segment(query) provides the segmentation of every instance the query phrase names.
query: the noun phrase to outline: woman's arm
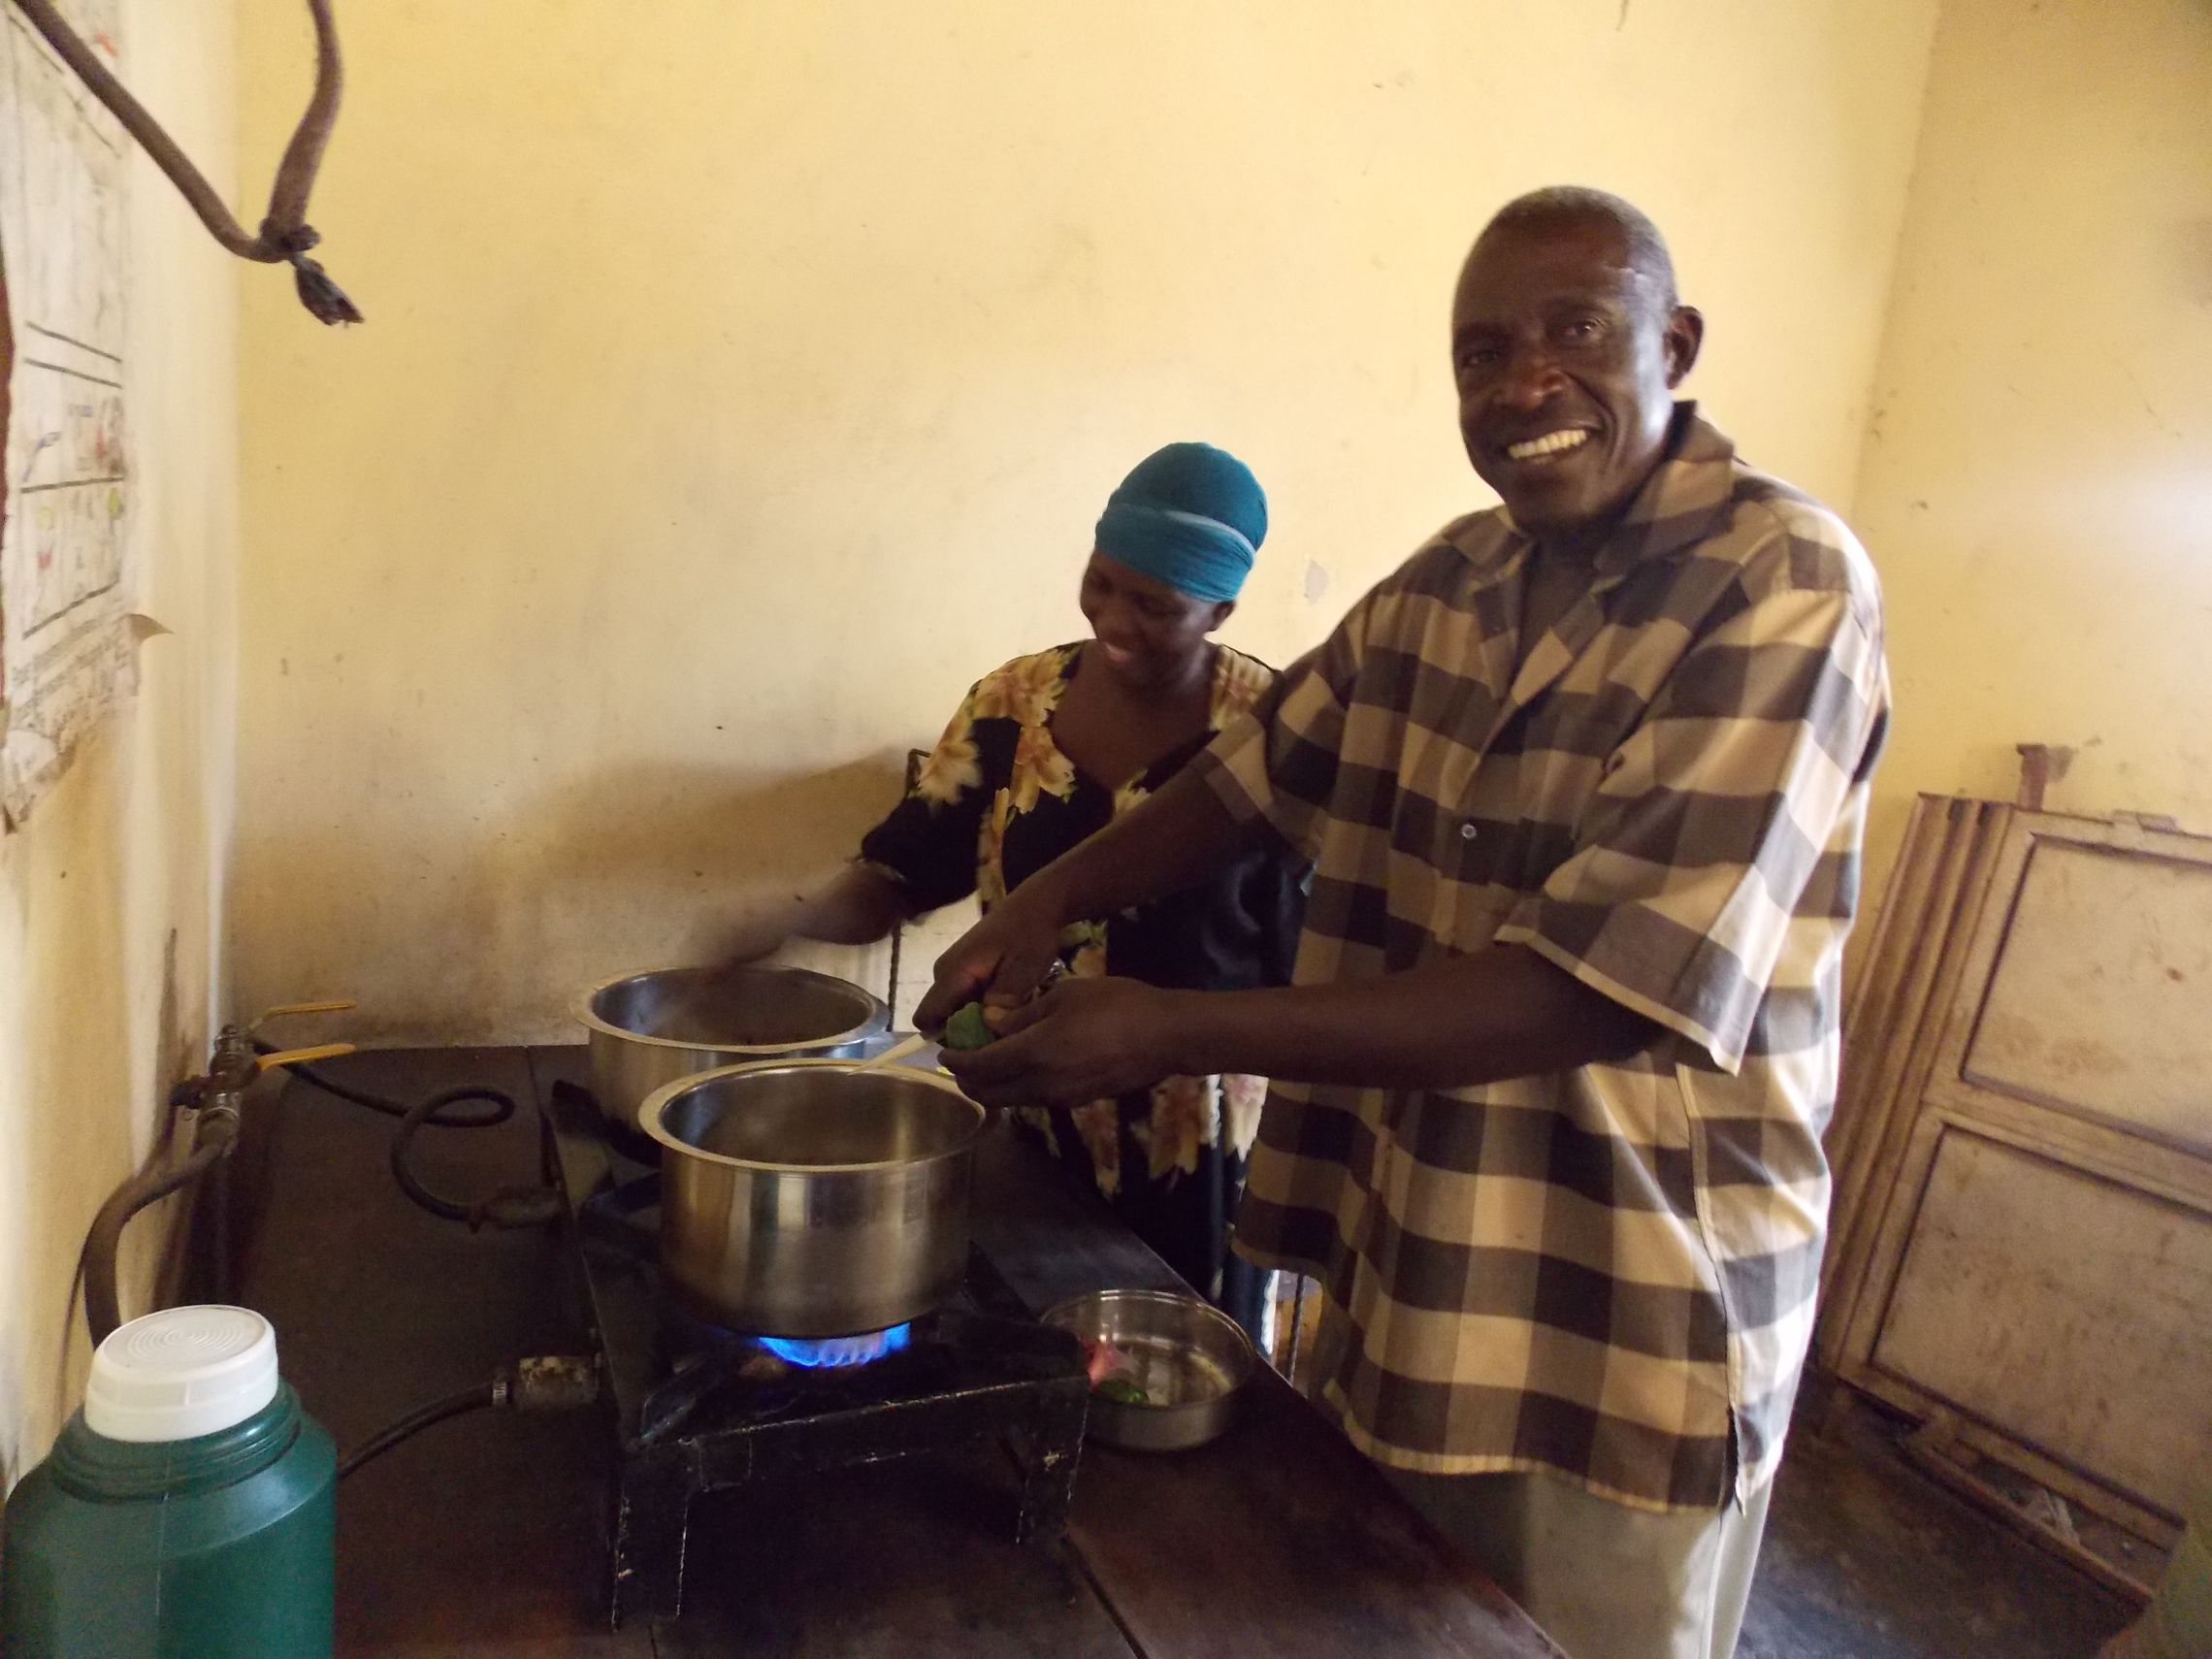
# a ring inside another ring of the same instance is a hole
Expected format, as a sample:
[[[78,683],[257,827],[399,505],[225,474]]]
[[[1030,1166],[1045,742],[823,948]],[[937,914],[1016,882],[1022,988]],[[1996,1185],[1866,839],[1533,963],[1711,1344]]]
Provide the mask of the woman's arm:
[[[872,865],[858,862],[848,865],[834,880],[815,893],[766,906],[743,916],[731,926],[714,954],[717,960],[732,963],[750,962],[770,955],[796,937],[841,945],[866,945],[885,938],[911,915],[901,887]]]
[[[1087,917],[1107,917],[1194,887],[1242,854],[1250,836],[1205,784],[1187,771],[1047,867],[1031,875],[937,960],[935,985],[915,1012],[918,1025],[932,1031],[962,1005],[986,992],[1008,1003],[1025,996],[1039,984],[1057,955],[1060,928]]]
[[[871,945],[913,917],[963,898],[975,890],[978,832],[990,797],[979,764],[972,687],[910,788],[889,814],[863,837],[860,858],[821,890],[753,910],[724,930],[715,959],[732,963],[758,960],[797,937],[841,945]]]

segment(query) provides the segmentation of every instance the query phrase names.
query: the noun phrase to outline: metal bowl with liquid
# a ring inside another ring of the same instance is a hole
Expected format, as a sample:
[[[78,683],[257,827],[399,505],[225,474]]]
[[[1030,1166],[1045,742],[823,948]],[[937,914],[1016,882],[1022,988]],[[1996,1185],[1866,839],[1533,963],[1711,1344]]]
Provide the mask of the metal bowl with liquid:
[[[649,1094],[680,1079],[734,1064],[783,1057],[836,1058],[862,1055],[890,1026],[890,1010],[878,997],[848,982],[805,969],[749,964],[741,967],[682,967],[618,976],[585,992],[575,1001],[572,1012],[588,1032],[591,1087],[604,1116],[622,1127],[637,1129],[639,1109]]]
[[[1146,1289],[1108,1289],[1059,1303],[1044,1315],[1042,1322],[1074,1332],[1093,1357],[1093,1379],[1099,1376],[1098,1356],[1111,1356],[1110,1374],[1143,1392],[1143,1403],[1118,1399],[1094,1385],[1089,1404],[1087,1434],[1104,1444],[1134,1450],[1158,1451],[1187,1449],[1205,1445],[1222,1434],[1232,1421],[1238,1396],[1258,1366],[1258,1356],[1243,1330],[1225,1314],[1194,1295]]]
[[[661,1089],[644,1103],[639,1125],[663,1149],[661,1259],[665,1284],[694,1314],[732,1330],[799,1338],[835,1337],[888,1329],[940,1306],[965,1276],[974,1146],[987,1116],[941,1073],[893,1065],[870,1069],[841,1060],[764,1061],[713,1071]]]

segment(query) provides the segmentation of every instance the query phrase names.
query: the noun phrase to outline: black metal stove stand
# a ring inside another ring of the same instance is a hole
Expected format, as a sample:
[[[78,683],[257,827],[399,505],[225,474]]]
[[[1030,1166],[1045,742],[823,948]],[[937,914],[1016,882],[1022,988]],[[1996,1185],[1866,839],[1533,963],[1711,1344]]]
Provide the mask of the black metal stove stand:
[[[680,1612],[689,1507],[699,1494],[768,1480],[1000,1440],[1011,1448],[1022,1472],[1015,1541],[1057,1539],[1064,1530],[1079,1460],[1089,1389],[1079,1346],[1071,1335],[1034,1322],[978,1253],[959,1302],[918,1320],[906,1347],[863,1365],[807,1371],[768,1358],[752,1343],[686,1317],[664,1300],[652,1255],[659,1175],[611,1151],[596,1105],[584,1090],[557,1085],[549,1104],[569,1219],[575,1277],[605,1361],[616,1455],[610,1536],[610,1617],[617,1626],[634,1614],[673,1617]]]

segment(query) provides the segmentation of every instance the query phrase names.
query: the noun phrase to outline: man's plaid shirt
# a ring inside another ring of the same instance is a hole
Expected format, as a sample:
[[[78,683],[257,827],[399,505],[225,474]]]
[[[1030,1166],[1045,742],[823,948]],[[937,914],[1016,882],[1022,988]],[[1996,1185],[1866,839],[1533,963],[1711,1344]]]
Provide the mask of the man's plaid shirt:
[[[1830,1187],[1819,1137],[1836,1095],[1842,948],[1857,902],[1861,838],[1888,701],[1876,577],[1847,528],[1812,500],[1736,462],[1732,444],[1683,405],[1665,459],[1597,560],[1594,585],[1524,657],[1518,634],[1531,544],[1501,508],[1458,520],[1375,590],[1198,762],[1199,773],[1242,821],[1268,824],[1316,865],[1297,982],[1365,979],[1496,943],[1524,946],[1663,1027],[1659,1043],[1631,1060],[1475,1088],[1417,1091],[1279,1086],[1271,1092],[1236,1229],[1242,1252],[1317,1275],[1350,1317],[1355,1340],[1327,1391],[1354,1441],[1382,1463],[1445,1475],[1546,1468],[1640,1508],[1715,1508],[1772,1476],[1809,1337]]]

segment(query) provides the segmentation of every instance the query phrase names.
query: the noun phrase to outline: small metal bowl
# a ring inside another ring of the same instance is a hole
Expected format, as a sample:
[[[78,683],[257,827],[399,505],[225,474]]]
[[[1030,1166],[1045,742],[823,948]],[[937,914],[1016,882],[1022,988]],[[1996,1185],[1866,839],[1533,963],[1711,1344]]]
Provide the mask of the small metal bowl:
[[[1232,1421],[1237,1397],[1259,1362],[1246,1333],[1225,1314],[1192,1295],[1143,1289],[1114,1289],[1090,1293],[1057,1305],[1043,1316],[1043,1322],[1072,1332],[1087,1344],[1109,1343],[1133,1362],[1128,1379],[1148,1394],[1148,1404],[1120,1401],[1093,1390],[1090,1399],[1086,1433],[1104,1445],[1149,1451],[1180,1450],[1205,1445],[1222,1434]]]

